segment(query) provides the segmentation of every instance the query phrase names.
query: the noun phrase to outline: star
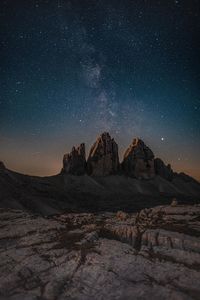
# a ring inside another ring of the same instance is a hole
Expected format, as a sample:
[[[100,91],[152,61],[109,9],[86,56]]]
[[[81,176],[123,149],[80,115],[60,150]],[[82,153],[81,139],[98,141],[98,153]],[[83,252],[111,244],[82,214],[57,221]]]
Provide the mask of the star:
[[[98,1],[73,1],[57,0],[51,5],[49,0],[34,0],[32,4],[28,0],[25,6],[22,1],[5,1],[0,1],[1,18],[3,23],[8,24],[0,34],[2,45],[2,57],[8,57],[4,62],[2,58],[1,71],[3,77],[0,104],[0,140],[2,132],[7,136],[15,136],[17,146],[23,158],[28,156],[25,150],[34,152],[36,139],[38,142],[38,151],[57,157],[60,148],[67,136],[69,146],[83,139],[93,144],[93,138],[105,130],[118,136],[118,143],[125,149],[135,135],[147,140],[151,148],[161,147],[159,155],[169,163],[173,161],[181,168],[185,162],[185,148],[193,159],[183,166],[192,173],[199,164],[199,154],[192,149],[199,149],[200,120],[199,115],[200,108],[199,91],[196,86],[198,68],[195,59],[191,59],[198,50],[199,21],[197,17],[197,1],[187,1],[187,5],[183,5],[181,0],[174,0],[168,5],[163,6],[160,1],[152,1],[151,10],[147,10],[146,1],[120,1],[120,5],[112,1],[102,1],[101,10]],[[3,146],[5,151],[1,152],[1,159],[7,161],[11,155],[15,166],[15,154],[10,144]],[[20,142],[25,136],[29,136],[30,147],[23,148]],[[49,170],[49,161],[45,159],[43,171]],[[15,18],[10,18],[10,11],[15,11]],[[48,147],[54,139],[56,147]],[[172,20],[174,24],[174,32],[170,29]],[[27,9],[28,13],[23,19],[21,17]],[[37,130],[38,125],[42,131]],[[150,12],[151,18],[147,17]]]

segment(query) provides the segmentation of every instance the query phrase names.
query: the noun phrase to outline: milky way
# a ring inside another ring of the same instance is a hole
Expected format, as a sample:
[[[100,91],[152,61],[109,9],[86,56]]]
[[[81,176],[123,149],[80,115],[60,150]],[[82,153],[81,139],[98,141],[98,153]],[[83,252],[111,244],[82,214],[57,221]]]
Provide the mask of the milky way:
[[[41,175],[49,175],[59,171],[63,153],[70,150],[71,146],[84,141],[87,145],[87,151],[101,131],[109,131],[120,145],[120,157],[135,136],[139,136],[150,146],[156,155],[164,159],[166,163],[170,162],[175,170],[184,171],[200,179],[199,167],[200,133],[199,63],[199,50],[198,37],[200,32],[199,11],[199,1],[152,1],[148,0],[132,1],[64,1],[13,1],[5,0],[0,2],[1,26],[1,80],[0,117],[0,158],[9,168],[22,172]]]

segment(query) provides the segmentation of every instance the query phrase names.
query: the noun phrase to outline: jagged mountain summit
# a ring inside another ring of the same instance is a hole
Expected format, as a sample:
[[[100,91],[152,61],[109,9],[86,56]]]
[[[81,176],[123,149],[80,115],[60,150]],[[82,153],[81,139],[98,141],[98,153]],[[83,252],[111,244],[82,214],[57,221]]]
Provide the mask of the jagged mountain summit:
[[[118,146],[114,139],[115,138],[111,138],[110,134],[106,132],[105,132],[99,136],[97,140],[93,145],[90,151],[89,156],[87,162],[87,168],[88,174],[96,176],[103,176],[107,175],[116,174],[119,170],[119,163]]]
[[[136,137],[126,151],[122,162],[122,169],[126,175],[137,178],[142,179],[149,179],[154,177],[155,175],[154,159],[154,155],[151,149],[145,145],[145,144],[141,139],[137,138]]]
[[[85,144],[83,143],[78,147],[73,147],[71,152],[64,155],[63,160],[63,167],[62,172],[67,173],[69,173],[75,175],[83,175],[85,172],[86,163],[85,152]]]
[[[156,158],[154,161],[154,163],[155,173],[159,175],[169,181],[172,181],[174,174],[173,170],[172,169],[170,164],[167,165],[167,167],[164,163],[160,158]]]
[[[174,196],[180,201],[192,202],[200,202],[200,183],[191,177],[183,173],[178,174],[173,171],[170,165],[165,165],[163,161],[155,156],[152,150],[140,139],[134,139],[133,141],[125,152],[122,162],[119,162],[118,150],[118,146],[114,139],[108,133],[104,133],[99,136],[89,152],[88,158],[86,160],[85,147],[83,143],[77,147],[73,147],[71,152],[64,155],[62,171],[57,175],[46,177],[40,177],[24,175],[7,169],[3,162],[0,162],[0,206],[10,208],[21,209],[46,215],[62,212],[64,210],[76,212],[79,211],[114,211],[118,210],[135,211],[147,207],[168,203]]]
[[[104,176],[108,175],[115,174],[119,171],[119,165],[118,146],[114,139],[110,135],[109,133],[105,132],[98,137],[96,141],[91,148],[88,158],[86,163],[85,152],[85,144],[82,143],[79,147],[73,147],[71,152],[64,155],[63,160],[63,165],[62,172],[67,174],[78,175],[82,175],[86,173],[93,176]]]
[[[3,162],[1,160],[0,162],[0,170],[5,170],[5,166]]]
[[[85,143],[77,147],[73,147],[71,152],[64,155],[62,172],[66,174],[79,175],[87,174],[91,176],[106,176],[116,174],[120,174],[139,179],[151,179],[158,175],[167,180],[171,181],[174,175],[174,173],[170,165],[165,165],[163,161],[159,158],[155,158],[153,151],[139,138],[134,138],[132,142],[125,152],[121,164],[119,161],[118,146],[115,140],[110,135],[108,132],[103,132],[97,139],[90,149],[88,158],[86,161],[85,152]]]

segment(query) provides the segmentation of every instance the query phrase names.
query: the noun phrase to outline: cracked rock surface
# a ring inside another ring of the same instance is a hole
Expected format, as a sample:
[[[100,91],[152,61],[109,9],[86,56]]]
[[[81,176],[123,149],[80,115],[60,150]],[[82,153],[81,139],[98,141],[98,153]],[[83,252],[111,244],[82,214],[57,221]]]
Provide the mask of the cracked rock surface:
[[[64,214],[52,216],[47,218],[26,213],[20,210],[0,209],[0,299],[19,300],[29,300],[100,299],[149,299],[186,299],[199,299],[200,291],[200,205],[189,206],[178,205],[176,206],[160,206],[149,209],[145,209],[136,214],[129,214],[121,211],[116,214],[106,212],[99,214],[84,213],[80,214]]]

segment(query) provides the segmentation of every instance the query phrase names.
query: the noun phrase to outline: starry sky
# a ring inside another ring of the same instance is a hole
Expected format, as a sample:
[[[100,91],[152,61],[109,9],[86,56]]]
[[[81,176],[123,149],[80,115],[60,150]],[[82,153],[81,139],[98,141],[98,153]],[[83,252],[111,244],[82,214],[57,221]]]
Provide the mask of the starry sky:
[[[170,163],[175,171],[183,171],[200,180],[200,136],[199,45],[200,25],[198,0],[171,0],[165,1],[143,0],[68,0],[49,0],[22,1],[0,0],[0,35],[1,49],[0,70],[1,82],[0,105],[0,158],[10,169],[28,174],[41,175],[50,175],[58,173],[61,168],[63,154],[69,151],[73,146],[85,141],[87,153],[98,135],[104,131],[109,131],[119,145],[120,158],[134,137],[140,137],[153,151],[156,156],[162,158],[165,163]]]

